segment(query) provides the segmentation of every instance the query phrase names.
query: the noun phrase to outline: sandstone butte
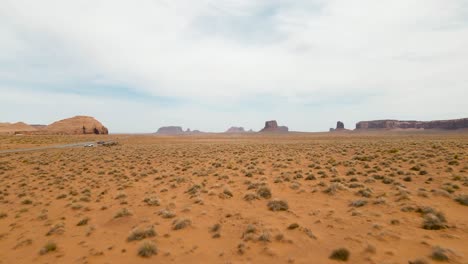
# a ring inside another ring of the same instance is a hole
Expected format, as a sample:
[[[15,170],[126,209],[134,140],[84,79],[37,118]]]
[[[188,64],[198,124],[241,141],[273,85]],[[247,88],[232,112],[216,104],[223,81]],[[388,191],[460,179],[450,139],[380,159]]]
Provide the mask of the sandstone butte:
[[[75,117],[64,119],[53,123],[44,128],[43,132],[47,134],[68,134],[72,135],[73,134],[109,134],[108,129],[101,123],[94,118],[89,116],[75,116]]]
[[[265,127],[259,132],[288,132],[289,130],[287,126],[278,126],[277,122],[276,120],[272,120],[270,121],[266,121],[265,123]]]

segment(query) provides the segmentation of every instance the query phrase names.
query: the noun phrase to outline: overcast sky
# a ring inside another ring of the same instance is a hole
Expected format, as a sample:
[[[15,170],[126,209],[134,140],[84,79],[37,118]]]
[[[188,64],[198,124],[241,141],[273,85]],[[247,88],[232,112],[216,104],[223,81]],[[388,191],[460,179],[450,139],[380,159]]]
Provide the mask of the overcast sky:
[[[0,0],[0,123],[21,121],[44,124],[75,115],[92,115],[114,132],[155,132],[159,126],[175,125],[206,131],[223,131],[232,125],[259,130],[266,120],[273,119],[295,131],[326,131],[340,120],[349,128],[354,128],[356,121],[378,119],[397,119],[426,120],[468,117],[468,1],[464,0],[259,0],[104,0],[29,0]]]

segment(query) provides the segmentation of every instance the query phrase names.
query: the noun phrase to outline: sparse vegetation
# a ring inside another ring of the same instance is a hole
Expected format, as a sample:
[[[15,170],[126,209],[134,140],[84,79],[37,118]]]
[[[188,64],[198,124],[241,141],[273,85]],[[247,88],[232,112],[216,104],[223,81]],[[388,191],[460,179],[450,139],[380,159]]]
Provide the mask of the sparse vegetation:
[[[391,135],[348,133],[330,135],[297,133],[281,135],[202,135],[182,137],[129,136],[114,148],[81,148],[48,150],[0,155],[0,224],[4,227],[0,234],[0,248],[7,249],[1,257],[4,263],[30,263],[42,259],[46,262],[72,263],[77,261],[90,262],[105,258],[107,262],[138,261],[139,256],[149,257],[155,254],[154,261],[177,262],[196,256],[198,262],[217,259],[221,262],[262,262],[301,263],[305,258],[317,263],[345,261],[352,262],[402,262],[421,264],[438,261],[454,263],[468,252],[458,241],[468,240],[462,211],[468,203],[468,151],[466,134],[429,134],[419,137],[420,130],[414,133]],[[386,243],[403,240],[410,250],[399,251],[399,247],[385,247]],[[357,253],[353,258],[345,248],[331,252],[329,246],[340,244]],[[40,143],[41,137],[24,136],[32,147]],[[60,247],[45,247],[44,239],[56,240]],[[57,251],[48,255],[24,254],[31,248],[42,254]],[[0,149],[5,141],[14,140],[0,136]],[[449,248],[429,247],[436,244],[453,247]],[[206,250],[206,245],[216,245],[213,250]]]

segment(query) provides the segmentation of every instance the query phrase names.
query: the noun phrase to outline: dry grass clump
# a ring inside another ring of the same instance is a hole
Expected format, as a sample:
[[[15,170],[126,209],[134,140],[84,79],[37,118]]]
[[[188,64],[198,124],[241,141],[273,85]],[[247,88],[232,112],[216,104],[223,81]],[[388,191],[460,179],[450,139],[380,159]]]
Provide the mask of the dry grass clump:
[[[248,193],[244,195],[243,199],[246,201],[251,201],[259,199],[259,197],[254,193]]]
[[[149,257],[158,253],[158,250],[156,246],[153,242],[147,241],[146,241],[142,243],[138,249],[138,255],[142,257]]]
[[[175,213],[170,210],[164,209],[158,212],[160,213],[158,213],[162,218],[166,218],[166,219],[175,217],[176,215]]]
[[[423,228],[429,230],[438,230],[447,228],[446,219],[443,213],[432,208],[428,207],[422,207],[418,209],[418,212],[422,214],[423,218]]]
[[[434,247],[431,254],[431,258],[436,261],[449,261],[448,250],[445,249],[437,246],[435,247]]]
[[[192,223],[190,219],[182,218],[181,219],[177,219],[173,221],[172,229],[175,230],[179,230],[187,227],[191,225],[191,223]]]
[[[270,199],[272,195],[271,192],[270,188],[266,187],[267,186],[263,186],[261,187],[257,190],[257,194],[258,196],[263,198],[266,199]]]
[[[129,216],[133,215],[132,214],[127,208],[123,208],[119,210],[114,216],[114,218],[119,218]]]
[[[149,228],[141,229],[136,229],[132,230],[130,234],[127,239],[127,241],[143,240],[143,239],[156,236],[156,233],[153,227],[147,227]]]
[[[468,206],[468,195],[461,195],[457,197],[454,200],[462,205],[467,206]]]
[[[357,200],[352,202],[351,201],[350,206],[355,207],[361,207],[367,204],[368,203],[367,200]]]
[[[278,199],[275,199],[268,202],[267,205],[269,209],[269,210],[274,211],[285,211],[289,209],[289,207],[287,201]]]
[[[50,241],[48,242],[44,245],[44,247],[38,252],[42,255],[46,254],[50,252],[56,251],[57,247],[56,243],[51,241]]]
[[[82,219],[77,223],[77,226],[82,226],[87,225],[90,219],[89,217],[86,217]]]
[[[336,194],[337,192],[341,190],[345,190],[346,188],[345,186],[340,183],[336,182],[335,182],[331,184],[330,185],[330,186],[325,189],[324,192],[325,193],[332,195]]]
[[[144,199],[143,202],[150,206],[159,206],[160,204],[160,200],[158,198],[152,197],[148,197]]]

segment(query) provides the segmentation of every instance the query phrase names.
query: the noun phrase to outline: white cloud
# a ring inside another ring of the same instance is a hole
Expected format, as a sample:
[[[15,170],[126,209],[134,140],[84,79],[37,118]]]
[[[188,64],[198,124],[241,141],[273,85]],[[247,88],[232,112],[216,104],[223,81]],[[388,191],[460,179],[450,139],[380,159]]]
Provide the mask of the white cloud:
[[[29,94],[22,88],[42,90],[50,84],[63,95],[68,92],[70,82],[78,81],[82,83],[99,81],[121,84],[137,91],[153,95],[190,99],[193,103],[171,107],[167,112],[150,104],[143,105],[127,100],[123,102],[107,102],[113,106],[104,111],[110,117],[115,105],[130,104],[127,110],[136,115],[136,111],[164,113],[169,122],[194,123],[190,127],[208,130],[224,130],[219,126],[234,125],[245,117],[247,125],[262,124],[264,119],[276,118],[299,130],[324,130],[338,119],[351,122],[361,119],[386,117],[420,119],[467,117],[468,111],[464,103],[467,94],[468,28],[468,4],[463,0],[404,0],[382,1],[363,0],[301,1],[264,0],[258,1],[239,0],[169,1],[112,1],[4,0],[0,12],[0,85],[11,87],[18,93]],[[263,106],[241,109],[252,97]],[[235,106],[228,111],[220,112],[216,110],[227,104]],[[157,128],[139,127],[140,131],[150,131]],[[201,115],[188,117],[187,111]],[[112,120],[112,126],[121,126]]]

